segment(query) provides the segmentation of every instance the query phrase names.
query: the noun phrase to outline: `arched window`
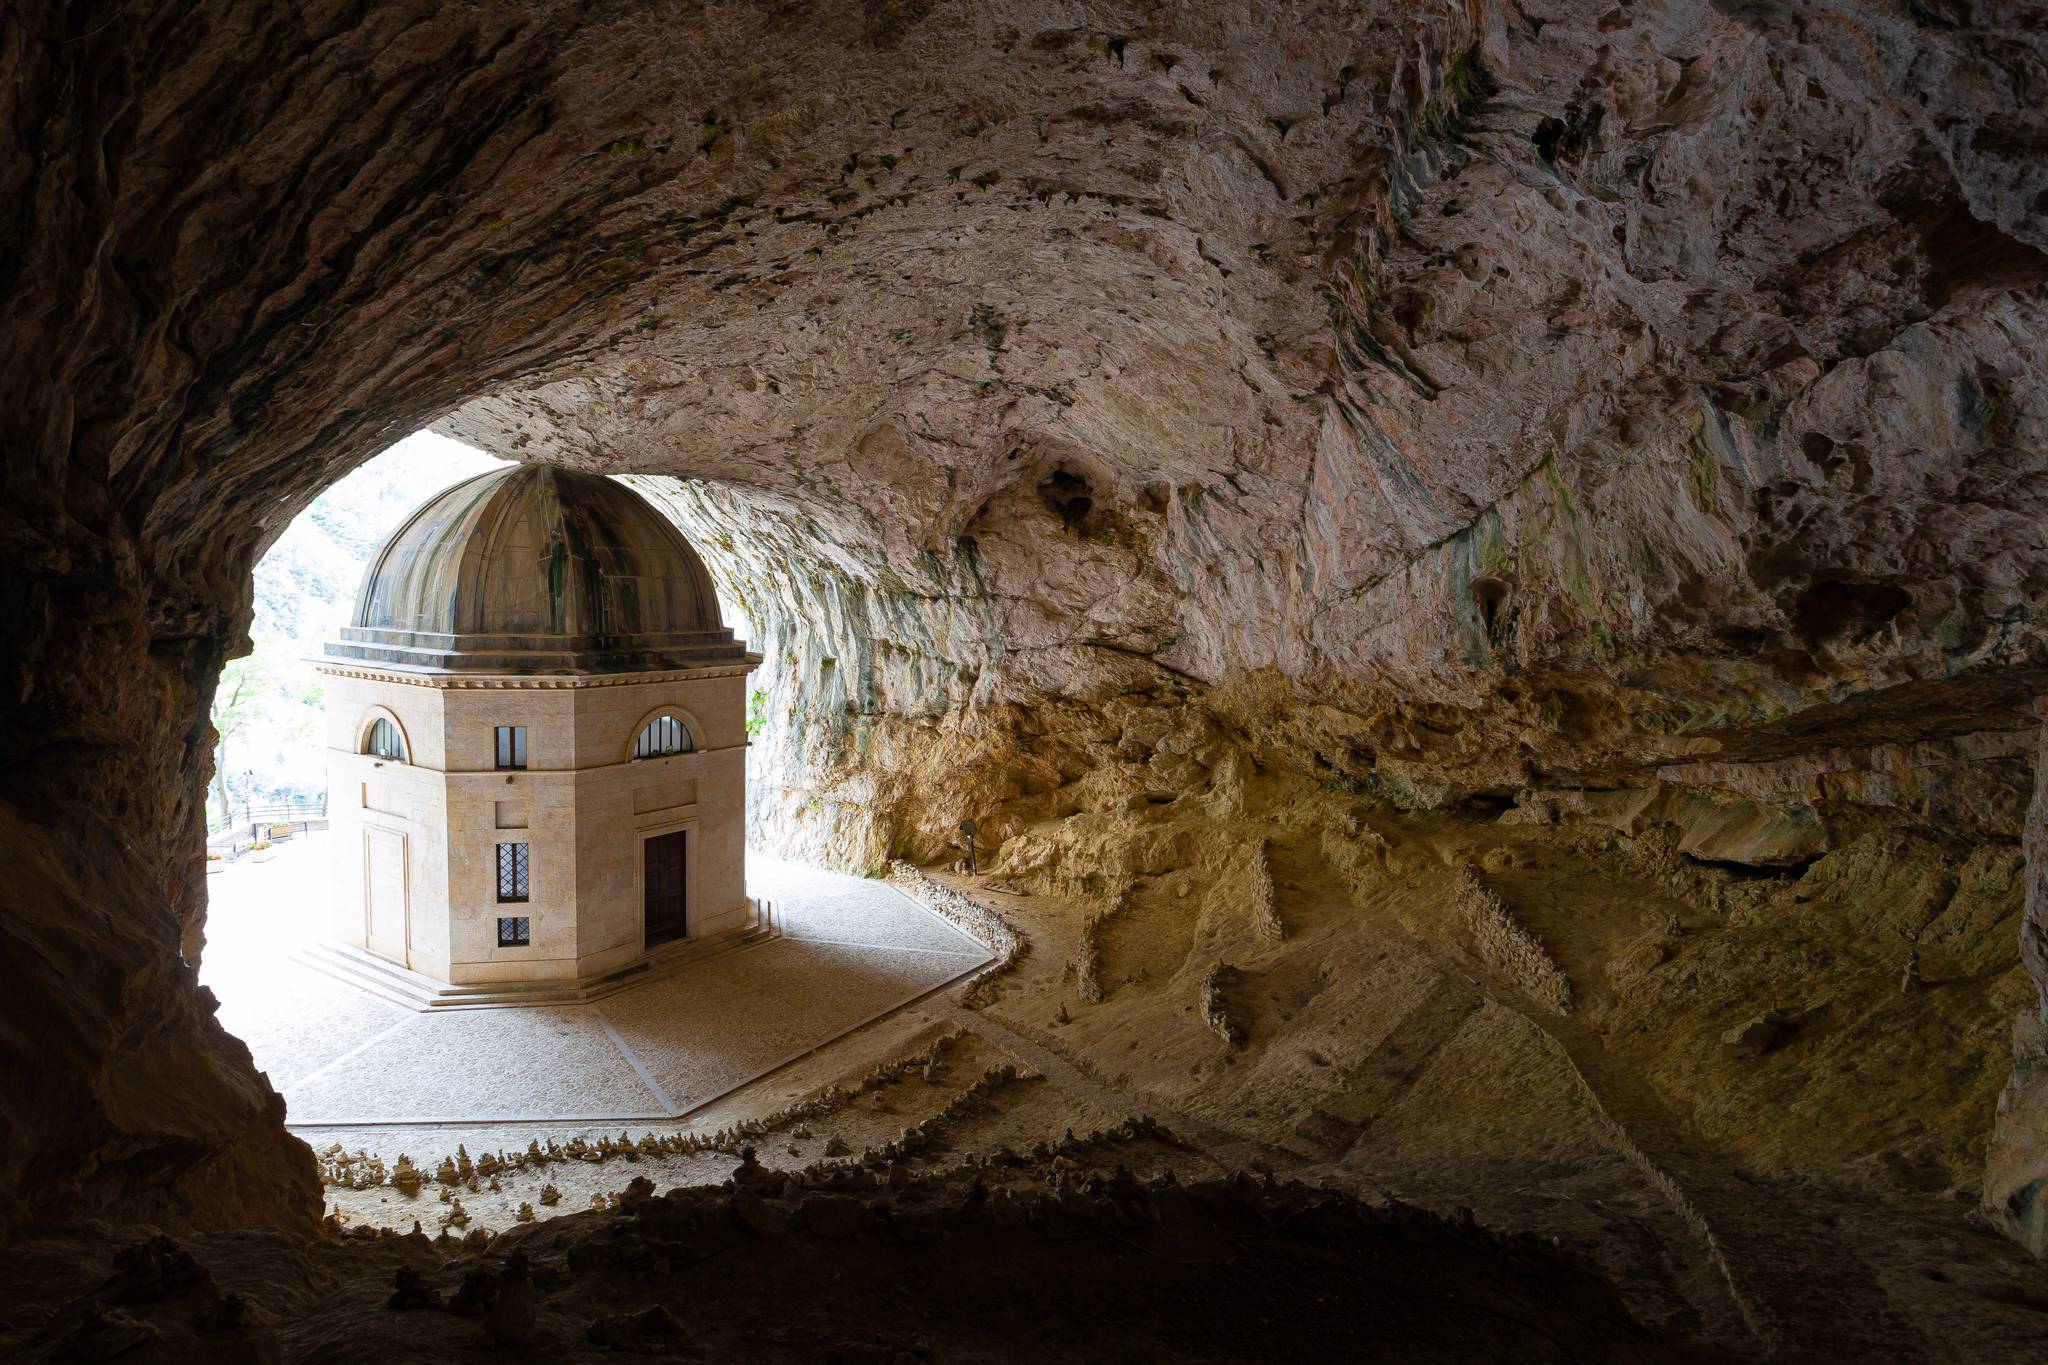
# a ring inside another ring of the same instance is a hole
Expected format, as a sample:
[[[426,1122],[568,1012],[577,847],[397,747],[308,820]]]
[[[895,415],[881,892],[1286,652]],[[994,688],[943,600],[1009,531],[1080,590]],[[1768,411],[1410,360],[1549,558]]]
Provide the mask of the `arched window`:
[[[633,756],[636,760],[691,751],[693,746],[690,733],[681,720],[671,715],[661,715],[650,721],[640,733],[635,744]]]
[[[378,718],[368,733],[364,752],[377,757],[404,762],[406,758],[403,740],[397,727],[389,718]]]

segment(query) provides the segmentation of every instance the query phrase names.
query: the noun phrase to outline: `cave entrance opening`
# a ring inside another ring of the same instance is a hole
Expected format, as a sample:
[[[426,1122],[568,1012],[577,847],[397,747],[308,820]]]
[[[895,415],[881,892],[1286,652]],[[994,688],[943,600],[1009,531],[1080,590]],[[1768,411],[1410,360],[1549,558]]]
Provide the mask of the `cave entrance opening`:
[[[348,624],[367,563],[400,519],[432,492],[504,462],[435,433],[421,432],[402,440],[327,487],[298,515],[253,568],[250,652],[225,664],[210,715],[216,738],[205,830],[206,891],[199,979],[221,1000],[220,1022],[248,1045],[280,1090],[302,1075],[339,1040],[356,1040],[370,1026],[388,1026],[388,1009],[309,991],[301,959],[331,937],[339,915],[354,915],[366,951],[401,968],[407,966],[413,832],[401,826],[402,775],[417,756],[400,716],[373,710],[342,740],[328,731],[327,681],[312,665],[321,643]],[[352,841],[362,875],[352,880],[350,905],[337,904],[332,802],[361,807],[369,824]],[[330,750],[344,741],[369,769],[360,780],[330,788]]]
[[[251,653],[229,664],[213,715],[221,780],[209,829],[199,977],[220,1001],[218,1017],[286,1097],[295,1130],[344,1118],[437,1115],[446,1094],[410,1092],[400,1077],[442,1059],[419,1054],[420,1020],[482,1005],[508,1006],[502,1031],[520,1035],[534,1010],[607,997],[624,980],[775,935],[764,904],[747,895],[744,780],[754,726],[745,676],[760,661],[726,623],[743,620],[720,595],[669,504],[620,481],[539,463],[509,463],[427,432],[405,440],[320,493],[253,568]],[[661,1111],[602,1045],[552,1067],[559,1080],[589,1069],[623,1112]],[[548,1110],[547,1085],[516,1083],[502,1091]],[[497,1093],[468,1096],[462,1114],[497,1113]],[[545,1053],[544,1038],[516,1044]]]

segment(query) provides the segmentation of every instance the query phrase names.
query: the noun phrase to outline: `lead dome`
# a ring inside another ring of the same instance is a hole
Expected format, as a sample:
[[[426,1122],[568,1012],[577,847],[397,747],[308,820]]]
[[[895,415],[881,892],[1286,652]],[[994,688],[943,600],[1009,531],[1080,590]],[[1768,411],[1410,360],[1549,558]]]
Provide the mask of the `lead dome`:
[[[432,498],[405,520],[369,563],[349,626],[325,650],[330,658],[426,670],[497,673],[572,673],[688,667],[744,658],[745,650],[723,623],[711,578],[695,550],[671,523],[633,491],[603,476],[543,465],[512,465],[461,481]]]

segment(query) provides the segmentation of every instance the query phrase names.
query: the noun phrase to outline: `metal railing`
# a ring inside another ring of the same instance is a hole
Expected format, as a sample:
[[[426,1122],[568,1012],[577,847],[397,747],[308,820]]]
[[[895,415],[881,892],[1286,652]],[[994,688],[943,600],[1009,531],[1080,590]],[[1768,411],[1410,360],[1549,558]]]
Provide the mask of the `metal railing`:
[[[326,824],[326,801],[323,795],[320,799],[297,802],[251,803],[232,809],[226,819],[209,823],[207,850],[232,860],[259,844],[288,838]]]

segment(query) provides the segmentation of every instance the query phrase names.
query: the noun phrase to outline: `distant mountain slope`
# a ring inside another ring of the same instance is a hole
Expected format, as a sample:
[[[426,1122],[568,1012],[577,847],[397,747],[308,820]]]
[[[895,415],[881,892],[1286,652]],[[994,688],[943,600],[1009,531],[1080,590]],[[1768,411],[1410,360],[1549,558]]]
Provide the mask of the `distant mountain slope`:
[[[222,680],[213,720],[223,739],[217,749],[213,812],[217,819],[224,790],[232,805],[316,797],[325,789],[325,765],[320,736],[321,679],[305,659],[347,621],[369,559],[404,517],[441,488],[504,463],[476,449],[428,431],[404,439],[325,490],[287,529],[255,567],[253,654],[230,664]]]

